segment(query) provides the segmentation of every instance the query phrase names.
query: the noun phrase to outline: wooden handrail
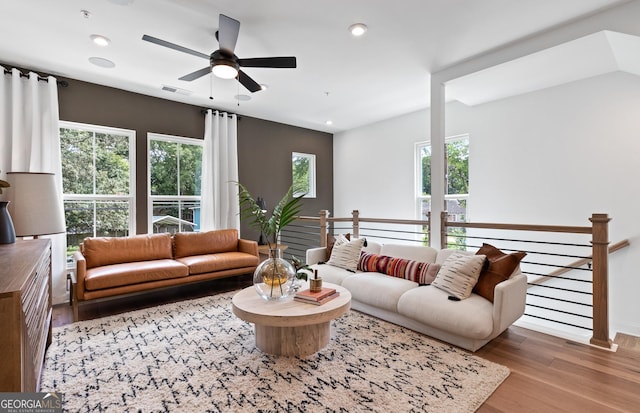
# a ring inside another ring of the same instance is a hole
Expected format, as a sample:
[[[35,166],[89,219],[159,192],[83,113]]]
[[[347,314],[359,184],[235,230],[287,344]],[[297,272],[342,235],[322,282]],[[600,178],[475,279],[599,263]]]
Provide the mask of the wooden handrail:
[[[588,226],[556,226],[540,225],[518,224],[481,223],[451,222],[446,221],[446,227],[468,228],[489,229],[512,230],[547,232],[574,233],[585,234],[592,234],[592,227]]]
[[[396,224],[419,225],[429,225],[429,220],[419,220],[397,219],[389,219],[369,218],[365,218],[359,217],[357,221],[362,222],[377,223]],[[353,218],[327,218],[327,222],[353,222]],[[317,217],[303,216],[299,216],[298,219],[304,221],[317,221],[320,219]]]
[[[555,270],[546,275],[538,276],[540,277],[530,282],[530,284],[541,284],[551,278],[560,276],[578,267],[591,263],[592,259],[592,255],[587,256],[589,257],[582,258],[571,263],[561,268]],[[628,239],[626,239],[611,245],[608,249],[608,253],[611,254],[623,248],[627,247],[631,244]],[[533,285],[529,285],[529,289],[535,286]]]

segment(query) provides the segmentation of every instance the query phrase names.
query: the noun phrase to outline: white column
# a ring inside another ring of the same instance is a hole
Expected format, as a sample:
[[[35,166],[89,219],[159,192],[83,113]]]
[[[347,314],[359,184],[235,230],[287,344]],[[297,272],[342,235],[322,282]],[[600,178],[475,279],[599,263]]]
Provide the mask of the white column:
[[[431,120],[430,131],[431,153],[431,232],[430,246],[440,249],[441,241],[441,224],[440,219],[441,213],[444,209],[445,179],[444,152],[445,128],[445,89],[444,85],[438,76],[432,76],[430,92],[431,98],[431,105],[430,112]]]

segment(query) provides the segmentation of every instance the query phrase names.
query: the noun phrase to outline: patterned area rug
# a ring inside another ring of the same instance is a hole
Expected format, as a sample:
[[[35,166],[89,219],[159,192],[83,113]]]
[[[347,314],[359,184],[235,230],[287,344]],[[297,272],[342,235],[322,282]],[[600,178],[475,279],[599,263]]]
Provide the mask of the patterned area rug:
[[[248,412],[351,412],[370,411],[474,412],[510,373],[506,367],[484,360],[458,348],[443,344],[417,333],[354,311],[335,321],[332,338],[328,346],[320,352],[305,358],[276,357],[264,354],[254,347],[253,325],[240,320],[231,311],[231,292],[219,295],[142,310],[95,320],[80,322],[54,329],[53,343],[47,351],[41,391],[56,391],[64,393],[64,409],[73,412],[87,411]]]

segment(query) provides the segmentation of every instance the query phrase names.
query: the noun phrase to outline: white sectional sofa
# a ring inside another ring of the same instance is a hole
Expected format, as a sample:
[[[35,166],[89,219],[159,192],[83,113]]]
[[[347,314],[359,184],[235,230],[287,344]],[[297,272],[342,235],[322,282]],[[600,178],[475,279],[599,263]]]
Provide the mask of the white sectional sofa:
[[[315,248],[306,251],[306,261],[325,281],[343,286],[349,290],[352,295],[352,308],[379,318],[408,328],[471,351],[476,351],[505,330],[524,313],[527,284],[526,276],[521,273],[518,266],[509,279],[496,285],[494,292],[494,303],[474,293],[468,298],[457,301],[450,299],[450,294],[432,285],[421,285],[412,281],[375,272],[349,271],[345,269],[322,263],[327,260],[327,248]],[[367,246],[363,248],[364,252],[423,262],[442,264],[451,253],[461,251],[451,250],[438,250],[425,246],[386,244],[382,245],[369,241]]]

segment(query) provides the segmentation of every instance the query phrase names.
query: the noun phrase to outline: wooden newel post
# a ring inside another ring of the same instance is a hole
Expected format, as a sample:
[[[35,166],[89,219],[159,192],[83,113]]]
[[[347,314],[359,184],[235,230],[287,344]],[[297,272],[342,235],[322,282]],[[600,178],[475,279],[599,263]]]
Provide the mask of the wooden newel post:
[[[352,211],[353,223],[353,237],[355,238],[359,238],[359,210],[354,210]]]
[[[591,344],[608,349],[612,347],[612,342],[609,337],[608,306],[608,223],[610,219],[607,214],[593,214],[590,220],[592,222],[593,276],[593,335],[590,341]]]
[[[322,210],[319,212],[320,220],[319,230],[320,234],[320,247],[326,247],[327,245],[328,225],[328,221],[329,211],[327,210]]]
[[[441,211],[440,215],[441,225],[441,234],[440,238],[441,244],[440,248],[442,249],[446,249],[447,247],[447,225],[446,227],[447,219],[447,211]]]

